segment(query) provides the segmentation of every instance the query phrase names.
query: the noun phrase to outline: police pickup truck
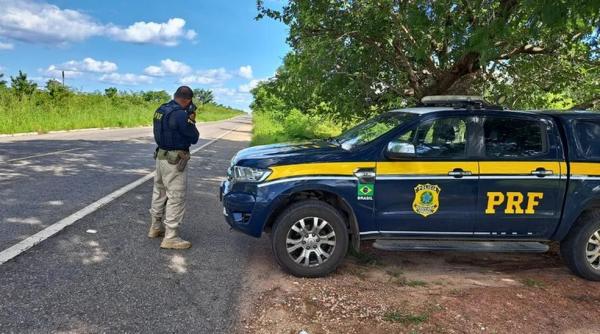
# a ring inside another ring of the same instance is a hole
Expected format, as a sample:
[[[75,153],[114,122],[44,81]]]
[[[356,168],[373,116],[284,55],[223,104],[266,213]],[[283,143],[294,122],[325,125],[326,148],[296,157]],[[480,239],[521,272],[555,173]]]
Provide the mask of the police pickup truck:
[[[220,191],[227,223],[235,229],[258,238],[264,232],[271,233],[272,249],[277,261],[284,269],[296,276],[317,277],[330,273],[340,264],[350,247],[358,251],[362,239],[401,239],[483,241],[559,241],[561,255],[569,268],[578,275],[589,280],[600,280],[600,114],[588,112],[539,112],[509,111],[489,105],[473,97],[436,97],[424,98],[422,106],[386,112],[355,127],[333,139],[306,143],[257,146],[242,150],[232,159],[227,181],[223,182]]]

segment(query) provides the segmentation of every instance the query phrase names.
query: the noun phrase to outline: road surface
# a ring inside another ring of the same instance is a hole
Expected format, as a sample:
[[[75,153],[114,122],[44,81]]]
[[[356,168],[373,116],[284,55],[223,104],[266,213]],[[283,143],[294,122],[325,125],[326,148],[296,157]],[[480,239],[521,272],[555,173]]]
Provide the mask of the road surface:
[[[229,230],[223,220],[217,194],[219,183],[223,178],[230,159],[237,151],[247,146],[252,122],[247,117],[221,122],[199,125],[201,136],[199,146],[226,134],[195,154],[189,165],[188,200],[182,235],[193,243],[193,248],[186,251],[168,251],[159,249],[160,240],[151,240],[146,237],[149,221],[148,210],[153,182],[148,181],[69,226],[57,234],[0,266],[0,332],[174,332],[225,333],[231,331],[236,321],[236,307],[247,262],[247,255],[255,240]],[[149,127],[128,129],[84,131],[31,136],[0,138],[0,252],[14,245],[118,189],[153,171],[152,153],[154,145]]]

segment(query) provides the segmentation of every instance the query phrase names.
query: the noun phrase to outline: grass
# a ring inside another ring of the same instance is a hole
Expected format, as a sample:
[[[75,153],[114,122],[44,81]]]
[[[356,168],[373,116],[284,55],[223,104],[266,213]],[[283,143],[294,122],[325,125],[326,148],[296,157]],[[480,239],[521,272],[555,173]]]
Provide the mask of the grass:
[[[376,266],[382,265],[381,258],[378,256],[374,254],[367,252],[357,252],[351,249],[350,254],[356,260],[359,265]]]
[[[522,281],[522,282],[525,286],[529,287],[542,288],[545,286],[545,283],[535,279],[527,278]]]
[[[385,321],[397,323],[401,323],[405,325],[417,325],[422,323],[428,320],[429,316],[426,314],[405,314],[398,311],[389,311],[384,314],[383,318]]]
[[[296,110],[293,110],[286,114],[259,112],[253,113],[253,133],[251,145],[261,145],[275,143],[286,142],[303,141],[312,139],[333,137],[341,133],[341,127],[332,121],[322,117],[305,115]]]
[[[60,100],[53,100],[45,93],[39,92],[30,97],[25,97],[20,101],[12,94],[6,91],[0,93],[0,134],[11,134],[25,132],[33,132],[44,133],[49,131],[107,127],[130,127],[151,125],[153,113],[161,103],[144,101],[141,97],[128,95],[110,98],[99,94],[72,94]],[[197,121],[212,121],[225,119],[244,114],[240,111],[212,104],[208,104],[198,108],[197,115]]]
[[[428,285],[428,283],[424,281],[420,280],[408,280],[404,277],[402,277],[399,273],[398,275],[394,275],[390,277],[389,282],[393,283],[399,286],[418,287],[424,287]]]
[[[406,282],[406,285],[410,287],[424,287],[428,285],[427,282],[420,280],[410,280]]]
[[[245,114],[244,112],[230,108],[217,105],[209,104],[198,108],[196,120],[200,122],[217,121],[231,118]]]

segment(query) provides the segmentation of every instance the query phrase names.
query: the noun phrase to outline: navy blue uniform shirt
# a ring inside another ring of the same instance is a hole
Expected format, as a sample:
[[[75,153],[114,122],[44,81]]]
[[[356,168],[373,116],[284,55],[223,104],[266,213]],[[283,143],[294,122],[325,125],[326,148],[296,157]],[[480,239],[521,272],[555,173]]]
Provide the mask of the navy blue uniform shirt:
[[[199,133],[194,122],[189,119],[187,111],[180,106],[176,101],[173,100],[160,106],[156,111],[154,115],[153,127],[155,140],[159,148],[166,150],[189,150],[190,145],[198,143]]]

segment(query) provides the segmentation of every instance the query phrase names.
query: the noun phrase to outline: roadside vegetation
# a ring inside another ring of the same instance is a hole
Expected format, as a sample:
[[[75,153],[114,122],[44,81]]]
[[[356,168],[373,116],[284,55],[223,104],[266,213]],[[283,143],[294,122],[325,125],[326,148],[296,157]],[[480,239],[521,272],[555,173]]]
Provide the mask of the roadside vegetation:
[[[318,1],[307,6],[303,1],[292,0],[280,8],[268,2],[258,0],[258,19],[271,19],[280,21],[289,27],[288,43],[291,49],[274,77],[258,85],[253,91],[255,100],[252,106],[255,117],[254,144],[323,137],[339,132],[344,128],[387,110],[416,105],[425,95],[463,94],[482,95],[486,100],[514,109],[579,109],[600,110],[600,2],[589,0],[574,2],[516,1],[416,1],[408,2],[386,1]],[[320,131],[318,125],[328,130]]]
[[[55,80],[49,80],[44,87],[39,87],[33,82],[28,79],[25,73],[20,72],[17,76],[10,78],[10,85],[0,73],[0,134],[9,134],[25,132],[35,132],[42,133],[54,130],[66,130],[103,127],[129,127],[151,125],[152,115],[156,108],[171,98],[170,94],[165,91],[125,92],[119,92],[115,87],[108,88],[103,92],[86,93],[75,91]],[[207,90],[196,90],[197,120],[201,122],[227,119],[243,114],[243,112],[214,103],[212,92]]]

